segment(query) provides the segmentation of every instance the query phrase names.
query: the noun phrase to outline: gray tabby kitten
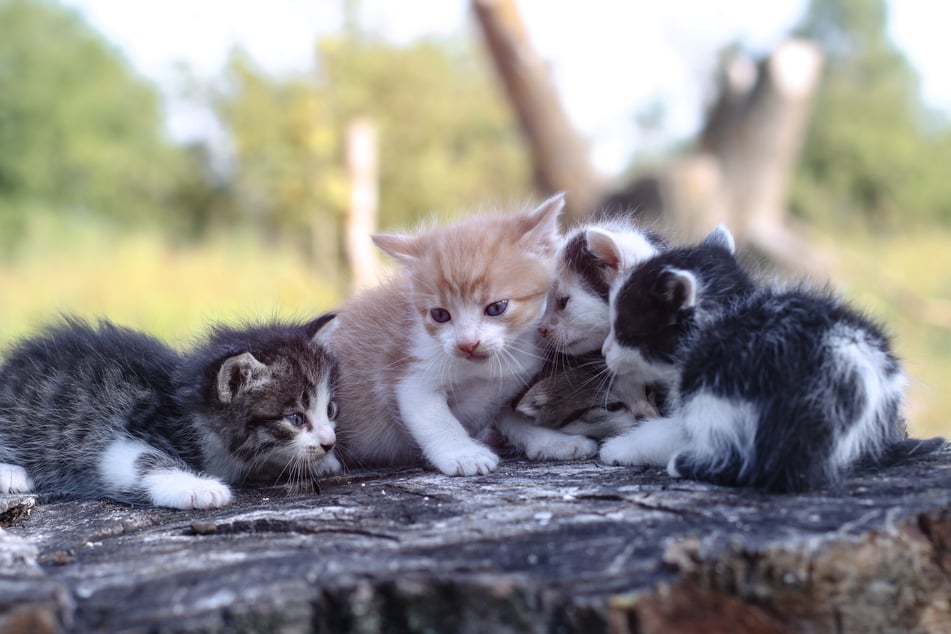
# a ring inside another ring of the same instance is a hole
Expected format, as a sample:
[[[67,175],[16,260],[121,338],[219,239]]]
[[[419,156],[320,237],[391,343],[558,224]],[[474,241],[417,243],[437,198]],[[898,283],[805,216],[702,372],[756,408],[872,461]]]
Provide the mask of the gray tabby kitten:
[[[326,314],[305,325],[272,324],[244,329],[214,328],[205,343],[183,356],[153,337],[101,321],[97,328],[73,318],[13,347],[0,369],[0,493],[40,492],[73,497],[108,497],[122,501],[183,509],[220,507],[231,502],[230,484],[274,481],[283,477],[302,482],[341,469],[334,455],[336,406],[333,398],[336,364],[322,347],[321,330],[335,316]]]

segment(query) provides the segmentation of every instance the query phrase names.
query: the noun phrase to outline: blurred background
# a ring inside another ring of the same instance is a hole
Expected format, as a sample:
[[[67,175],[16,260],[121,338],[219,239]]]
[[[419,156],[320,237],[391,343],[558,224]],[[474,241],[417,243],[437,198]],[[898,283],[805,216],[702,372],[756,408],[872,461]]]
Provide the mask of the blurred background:
[[[567,189],[571,203],[568,222],[632,209],[645,222],[682,239],[694,239],[722,221],[733,229],[754,266],[794,278],[806,276],[830,284],[887,326],[912,378],[908,417],[914,433],[951,433],[951,136],[951,79],[946,31],[951,7],[925,0],[630,1],[464,0],[296,0],[246,1],[0,0],[0,348],[66,313],[110,319],[185,344],[211,320],[253,320],[271,316],[306,317],[334,306],[354,288],[372,283],[381,274],[365,234],[376,229],[412,228],[420,219],[513,204]]]

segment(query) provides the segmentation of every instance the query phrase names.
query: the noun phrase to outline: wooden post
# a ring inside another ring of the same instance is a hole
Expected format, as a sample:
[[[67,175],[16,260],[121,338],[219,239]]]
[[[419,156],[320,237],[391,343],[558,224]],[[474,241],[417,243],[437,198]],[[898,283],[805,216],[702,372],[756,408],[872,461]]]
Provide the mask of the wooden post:
[[[356,291],[377,285],[379,278],[379,264],[378,255],[370,237],[376,230],[378,207],[378,145],[376,129],[368,119],[357,119],[350,123],[346,131],[345,146],[346,163],[350,190],[350,201],[346,223],[346,237],[347,255],[351,273],[351,289]]]
[[[568,192],[566,212],[569,221],[585,219],[603,195],[603,187],[589,159],[588,149],[569,121],[549,75],[548,68],[530,42],[514,0],[473,0],[473,7],[489,51],[529,144],[534,166],[536,187],[547,193]]]

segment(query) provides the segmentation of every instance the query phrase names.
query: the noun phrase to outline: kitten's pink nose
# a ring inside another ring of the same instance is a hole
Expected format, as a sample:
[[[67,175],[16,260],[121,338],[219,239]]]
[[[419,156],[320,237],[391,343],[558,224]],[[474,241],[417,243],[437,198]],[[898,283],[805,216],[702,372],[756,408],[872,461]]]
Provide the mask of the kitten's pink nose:
[[[458,343],[457,346],[458,349],[467,355],[472,355],[476,351],[479,346],[481,342],[477,341],[473,343]]]
[[[328,442],[322,442],[321,445],[325,452],[330,452],[328,451],[332,450],[335,445],[335,441],[330,441]]]
[[[549,338],[551,334],[551,332],[549,328],[542,326],[544,327],[539,327],[539,334],[544,338]]]

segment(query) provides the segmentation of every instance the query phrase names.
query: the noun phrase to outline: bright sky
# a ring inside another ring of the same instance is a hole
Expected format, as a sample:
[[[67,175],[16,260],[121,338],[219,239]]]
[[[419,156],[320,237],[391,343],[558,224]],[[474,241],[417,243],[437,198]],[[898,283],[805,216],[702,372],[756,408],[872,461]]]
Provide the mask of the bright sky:
[[[734,40],[756,51],[767,51],[799,20],[807,0],[663,0],[585,0],[517,0],[535,46],[548,61],[570,117],[591,142],[595,164],[608,175],[624,166],[635,148],[646,149],[693,134],[699,124],[716,50]],[[215,78],[232,48],[239,45],[262,67],[277,74],[312,69],[314,45],[319,36],[340,29],[342,0],[161,0],[61,0],[86,15],[87,20],[119,48],[142,74],[159,82],[170,99],[169,127],[178,138],[204,136],[214,124],[208,115],[175,98],[181,80],[176,66],[184,63],[199,77]],[[926,103],[951,115],[951,73],[947,73],[947,25],[951,20],[951,3],[922,0],[890,0],[890,33],[920,73]],[[362,23],[398,42],[429,34],[474,33],[468,0],[362,0]],[[658,138],[645,138],[635,123],[635,114],[659,103],[665,108],[664,133]]]

